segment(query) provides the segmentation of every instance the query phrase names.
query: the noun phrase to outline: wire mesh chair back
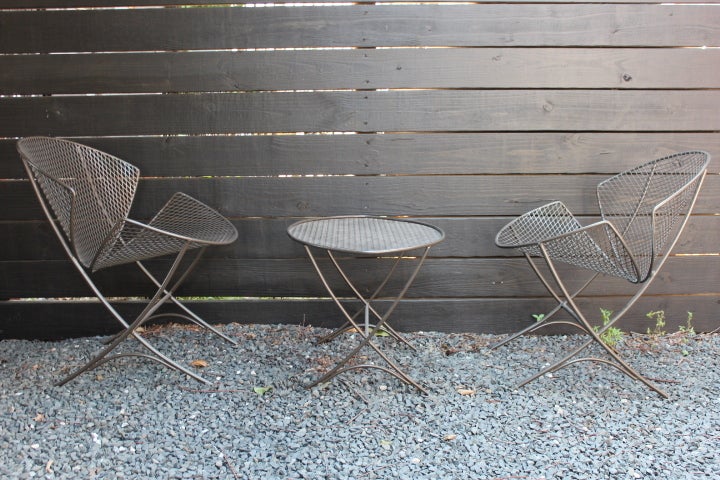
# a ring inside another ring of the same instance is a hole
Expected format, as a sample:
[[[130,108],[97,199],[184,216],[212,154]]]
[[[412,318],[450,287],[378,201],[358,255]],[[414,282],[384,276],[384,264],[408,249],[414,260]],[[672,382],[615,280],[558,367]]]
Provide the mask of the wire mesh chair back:
[[[93,265],[104,245],[112,245],[117,238],[130,211],[139,178],[139,169],[120,159],[87,146],[55,138],[31,137],[18,141],[18,150],[32,180],[39,188],[65,234],[79,261],[86,267]]]
[[[695,151],[668,156],[645,164],[610,178],[600,183],[597,188],[597,195],[602,217],[612,223],[622,237],[637,266],[638,274],[634,281],[641,282],[645,281],[651,273],[655,258],[668,252],[664,250],[673,233],[679,234],[677,228],[683,216],[690,214],[689,210],[698,192],[708,161],[708,153]]]

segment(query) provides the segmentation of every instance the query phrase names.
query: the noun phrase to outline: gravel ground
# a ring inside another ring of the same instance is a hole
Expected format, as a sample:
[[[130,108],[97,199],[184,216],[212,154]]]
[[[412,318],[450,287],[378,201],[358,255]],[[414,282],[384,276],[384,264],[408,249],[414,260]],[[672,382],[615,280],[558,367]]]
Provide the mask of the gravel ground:
[[[309,391],[301,385],[324,370],[357,339],[348,334],[327,345],[314,342],[325,330],[308,327],[229,324],[222,328],[241,342],[237,348],[188,327],[166,326],[146,333],[161,350],[184,362],[206,361],[201,373],[214,382],[206,387],[147,360],[129,358],[113,361],[63,387],[52,386],[68,363],[73,366],[100,346],[96,337],[53,342],[0,341],[0,478],[101,479],[130,478],[247,479],[654,479],[720,478],[720,355],[720,335],[671,335],[655,341],[631,337],[619,348],[631,364],[655,379],[671,395],[668,401],[613,369],[584,361],[516,390],[515,382],[535,371],[580,337],[526,337],[491,353],[486,346],[499,337],[418,332],[407,335],[416,353],[388,338],[377,339],[389,353],[431,392],[424,396],[378,370],[354,370]],[[255,392],[256,387],[273,387],[263,394]]]

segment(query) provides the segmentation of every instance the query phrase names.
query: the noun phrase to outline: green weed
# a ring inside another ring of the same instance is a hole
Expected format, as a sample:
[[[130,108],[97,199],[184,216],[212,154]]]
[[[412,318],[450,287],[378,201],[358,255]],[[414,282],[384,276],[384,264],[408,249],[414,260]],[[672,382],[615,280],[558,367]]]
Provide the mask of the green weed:
[[[623,339],[625,334],[622,330],[616,327],[609,327],[602,333],[600,335],[601,340],[607,345],[612,348],[615,348]],[[603,327],[607,325],[611,318],[613,311],[601,308],[601,312]],[[600,329],[599,326],[593,327],[597,333]]]
[[[686,324],[685,326],[681,325],[679,327],[679,332],[690,336],[694,336],[696,333],[692,324],[693,314],[692,312],[687,312],[688,316],[687,317]]]
[[[665,314],[664,310],[659,310],[657,311],[652,311],[647,313],[645,317],[655,320],[655,325],[652,329],[648,327],[647,334],[653,336],[662,336],[666,334],[664,328],[666,324],[665,318]]]

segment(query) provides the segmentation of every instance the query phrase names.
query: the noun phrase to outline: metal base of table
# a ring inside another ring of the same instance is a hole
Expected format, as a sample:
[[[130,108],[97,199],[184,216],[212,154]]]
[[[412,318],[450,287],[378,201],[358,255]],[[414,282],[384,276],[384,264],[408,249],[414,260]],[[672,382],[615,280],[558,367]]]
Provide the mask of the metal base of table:
[[[415,350],[398,332],[389,325],[388,320],[414,280],[426,258],[430,247],[425,247],[423,252],[411,274],[398,295],[384,314],[379,313],[372,304],[389,281],[403,256],[397,256],[391,269],[370,297],[365,298],[353,284],[330,250],[325,250],[333,265],[358,300],[362,301],[363,307],[351,315],[334,292],[322,271],[315,256],[310,248],[306,244],[305,249],[312,264],[326,289],[346,319],[345,323],[339,328],[318,341],[323,342],[328,342],[344,332],[354,329],[362,338],[358,345],[336,364],[331,370],[315,381],[305,386],[309,388],[328,381],[339,374],[353,370],[368,368],[377,369],[389,374],[427,394],[427,390],[409,376],[392,360],[387,356],[373,340],[378,332],[383,331],[387,332],[390,336]],[[388,366],[370,364],[348,365],[348,362],[352,359],[366,346],[372,348]],[[359,323],[357,319],[360,313],[364,313],[363,322]],[[370,323],[371,315],[376,319],[376,323]]]

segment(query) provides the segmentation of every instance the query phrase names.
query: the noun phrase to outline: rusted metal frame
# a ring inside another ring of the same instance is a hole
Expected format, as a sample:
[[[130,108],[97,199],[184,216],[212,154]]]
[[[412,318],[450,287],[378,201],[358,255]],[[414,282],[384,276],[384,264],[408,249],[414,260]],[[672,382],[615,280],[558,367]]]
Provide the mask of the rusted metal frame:
[[[614,315],[606,324],[595,331],[584,317],[574,301],[574,295],[570,296],[565,286],[561,281],[552,261],[543,244],[539,245],[545,260],[558,285],[561,289],[569,306],[574,310],[577,318],[581,319],[591,339],[579,346],[553,365],[542,370],[518,385],[522,386],[549,372],[557,370],[565,366],[582,361],[594,361],[609,364],[608,360],[589,357],[572,359],[579,353],[594,342],[599,343],[619,365],[613,365],[632,378],[637,379],[662,396],[668,398],[667,393],[657,387],[633,369],[619,357],[617,353],[602,341],[601,335],[615,324],[635,303],[648,288],[676,245],[689,219],[697,198],[705,176],[704,172],[686,186],[682,191],[689,187],[694,181],[698,182],[693,198],[681,223],[677,228],[675,235],[672,241],[667,247],[663,256],[654,262],[651,270],[642,285],[621,310]],[[654,210],[653,216],[658,207],[670,200],[668,199],[657,206]]]
[[[87,364],[55,384],[59,386],[64,385],[82,373],[100,364],[99,361],[111,351],[139,325],[144,321],[142,314],[130,325],[121,314],[111,305],[86,272],[84,267],[79,261],[74,250],[69,245],[64,233],[60,229],[54,220],[44,197],[29,166],[25,160],[23,163],[28,175],[30,182],[42,209],[68,257],[94,294],[116,320],[125,328],[124,335],[118,335],[115,340],[98,355]],[[136,335],[141,344],[155,355],[147,356],[171,368],[178,369],[192,378],[205,383],[210,382],[178,364],[160,352],[145,339]],[[166,286],[184,254],[185,249],[178,255],[165,280]],[[159,296],[160,289],[154,296]],[[150,304],[144,308],[148,310]]]
[[[375,299],[389,279],[394,271],[401,257],[398,256],[386,277],[376,289],[366,302],[365,301],[339,265],[334,255],[330,251],[326,251],[336,269],[340,274],[346,283],[353,291],[355,295],[364,305],[352,315],[353,321],[362,312],[368,313],[368,309],[372,309],[373,314],[378,318],[382,318],[369,303]],[[321,342],[326,342],[335,338],[340,334],[346,331],[350,328],[354,328],[348,320],[342,326],[319,340]],[[367,334],[367,325],[368,321],[366,318],[366,329],[365,333]]]
[[[172,312],[156,314],[148,318],[148,320],[164,317],[177,317],[182,318],[205,328],[231,343],[238,346],[238,342],[208,323],[185,305],[173,295],[168,298],[172,302],[179,308],[183,310],[185,314]],[[144,274],[159,288],[161,284],[151,273],[140,260],[135,262]],[[201,247],[194,261],[196,264],[207,247]]]
[[[204,247],[195,255],[195,258],[188,268],[183,276],[183,280],[191,270],[195,267],[203,253]],[[164,316],[179,316],[183,318],[188,318],[182,315],[171,313],[166,314],[162,314],[147,316],[139,326],[150,320]],[[155,279],[140,263],[140,261],[136,261],[135,263],[141,265],[141,269],[143,269],[151,280],[156,284],[156,288],[160,289],[163,288],[163,284]],[[102,342],[106,345],[112,343],[116,338],[124,333],[122,331],[109,337]],[[172,290],[174,291],[182,281],[178,281]],[[169,292],[165,289],[163,289],[163,294],[167,294]],[[186,245],[191,244],[188,241]]]
[[[177,312],[165,312],[153,315],[146,318],[143,323],[149,321],[166,317],[175,317],[183,319],[191,323],[194,323],[209,330],[234,345],[238,345],[238,342],[208,323],[185,305],[172,294],[168,300],[172,301],[177,307],[183,310],[185,314]],[[146,276],[154,283],[157,288],[161,288],[161,283],[149,270],[141,261],[134,262]],[[194,269],[207,247],[203,245],[197,253],[190,269]],[[114,336],[111,337],[103,342],[107,344],[113,341]],[[163,293],[169,293],[166,289]]]
[[[143,324],[159,307],[171,297],[173,292],[190,272],[197,262],[193,262],[180,276],[173,286],[168,289],[168,285],[174,276],[190,244],[186,244],[178,254],[159,288],[143,310],[132,323],[128,324],[112,306],[94,284],[84,269],[80,268],[80,272],[97,297],[126,328],[123,332],[113,338],[111,342],[87,363],[56,384],[59,386],[64,385],[81,374],[113,359],[135,354],[126,353],[115,355],[109,355],[121,342],[131,335],[143,345],[153,355],[140,354],[136,355],[153,359],[166,366],[177,370],[200,382],[209,384],[210,382],[174,361],[158,350],[144,338],[136,332],[136,328]],[[72,262],[76,263],[74,257]]]

